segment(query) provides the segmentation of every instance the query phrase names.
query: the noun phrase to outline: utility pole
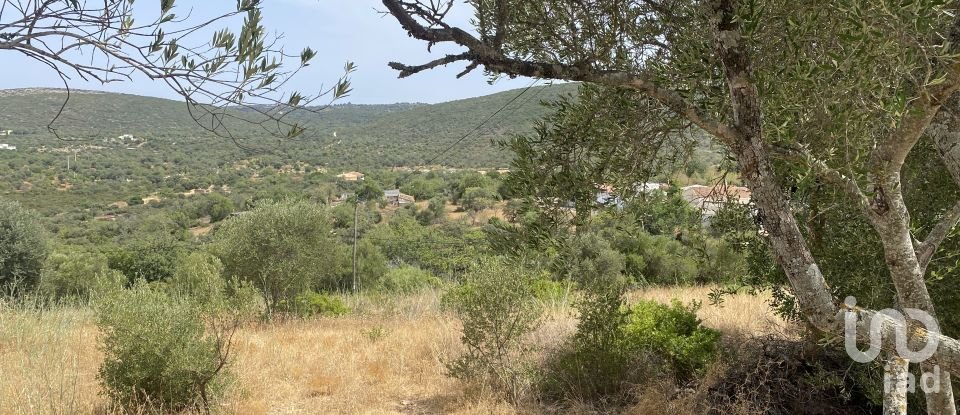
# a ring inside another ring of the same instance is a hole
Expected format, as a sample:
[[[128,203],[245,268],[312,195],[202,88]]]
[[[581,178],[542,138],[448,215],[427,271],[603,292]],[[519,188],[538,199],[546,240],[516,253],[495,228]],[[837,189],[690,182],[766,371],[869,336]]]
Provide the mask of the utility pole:
[[[355,294],[357,293],[359,288],[358,286],[357,263],[358,230],[358,216],[360,201],[358,197],[355,203],[354,228],[353,249],[353,278],[352,289]]]

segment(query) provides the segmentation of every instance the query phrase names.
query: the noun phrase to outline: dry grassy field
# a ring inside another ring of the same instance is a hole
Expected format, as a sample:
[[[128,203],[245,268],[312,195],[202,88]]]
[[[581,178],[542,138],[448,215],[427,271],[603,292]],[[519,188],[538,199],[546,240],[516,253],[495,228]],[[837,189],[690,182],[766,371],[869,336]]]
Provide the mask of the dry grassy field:
[[[445,375],[444,361],[458,353],[458,321],[439,310],[439,292],[430,292],[403,298],[360,297],[348,299],[354,312],[344,317],[254,324],[243,327],[236,337],[235,361],[228,395],[214,408],[217,414],[434,414],[438,413],[477,414],[536,413],[536,409],[515,407],[471,391]],[[0,414],[94,414],[108,412],[106,399],[102,395],[95,375],[101,358],[97,345],[97,331],[91,310],[72,308],[41,312],[0,309]],[[763,297],[741,295],[728,299],[722,308],[707,305],[708,288],[656,289],[631,293],[630,298],[698,300],[705,304],[699,313],[707,325],[729,333],[763,333],[778,330],[783,324],[771,315]],[[574,330],[576,322],[566,304],[553,305],[535,337],[545,345],[560,342]]]

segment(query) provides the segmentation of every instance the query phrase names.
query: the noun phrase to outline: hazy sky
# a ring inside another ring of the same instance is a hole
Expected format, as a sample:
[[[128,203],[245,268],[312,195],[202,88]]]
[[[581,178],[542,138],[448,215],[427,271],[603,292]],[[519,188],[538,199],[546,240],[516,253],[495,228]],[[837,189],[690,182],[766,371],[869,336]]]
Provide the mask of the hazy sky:
[[[478,70],[461,79],[454,78],[463,69],[465,64],[455,64],[398,80],[396,71],[387,67],[387,62],[396,61],[411,64],[421,64],[438,57],[444,52],[458,51],[455,47],[434,46],[433,53],[428,53],[424,42],[410,38],[392,16],[384,16],[377,12],[384,9],[379,0],[265,0],[263,11],[266,29],[285,35],[281,42],[290,52],[297,52],[307,45],[319,52],[310,67],[295,78],[291,87],[306,93],[317,91],[322,84],[329,85],[341,75],[345,61],[352,61],[359,67],[352,77],[354,93],[342,102],[366,103],[421,102],[432,103],[477,96],[527,86],[530,79],[500,79],[493,85],[489,85],[482,71]],[[62,81],[51,70],[16,53],[6,52],[3,56],[0,89],[30,87],[62,87]],[[135,81],[104,85],[73,80],[71,88],[104,90],[144,95],[176,98],[162,83],[139,79]],[[234,0],[178,0],[174,11],[181,16],[192,10],[192,16],[210,15],[228,10],[236,4]],[[466,28],[470,9],[458,1],[451,19]],[[153,12],[160,7],[158,0],[139,0],[135,7]]]

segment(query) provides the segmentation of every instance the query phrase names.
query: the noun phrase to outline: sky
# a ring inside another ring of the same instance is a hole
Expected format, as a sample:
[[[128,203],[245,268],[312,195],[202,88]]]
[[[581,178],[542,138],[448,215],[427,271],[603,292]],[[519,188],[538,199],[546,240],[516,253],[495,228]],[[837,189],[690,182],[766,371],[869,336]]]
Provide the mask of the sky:
[[[455,46],[435,45],[431,53],[427,51],[425,42],[410,38],[393,17],[378,12],[385,9],[379,0],[265,0],[263,8],[264,25],[271,33],[282,34],[281,44],[290,52],[298,52],[307,45],[319,53],[308,68],[289,83],[290,89],[313,94],[323,86],[330,86],[342,75],[344,63],[351,60],[358,66],[351,78],[353,92],[339,103],[375,104],[379,103],[418,102],[434,103],[479,96],[527,86],[532,80],[500,78],[492,85],[480,69],[460,79],[455,77],[466,65],[457,63],[401,79],[397,79],[397,72],[387,66],[391,60],[409,64],[422,64],[439,57],[446,52],[461,51]],[[0,69],[0,89],[34,87],[62,88],[64,84],[52,70],[15,52],[5,52]],[[165,84],[140,78],[133,81],[104,85],[73,79],[71,88],[109,91],[177,99]],[[231,0],[177,0],[174,12],[181,16],[188,14],[197,17],[230,10],[236,3]],[[448,21],[467,29],[471,10],[458,0]],[[141,0],[135,3],[135,14],[140,16],[158,9],[159,0]]]

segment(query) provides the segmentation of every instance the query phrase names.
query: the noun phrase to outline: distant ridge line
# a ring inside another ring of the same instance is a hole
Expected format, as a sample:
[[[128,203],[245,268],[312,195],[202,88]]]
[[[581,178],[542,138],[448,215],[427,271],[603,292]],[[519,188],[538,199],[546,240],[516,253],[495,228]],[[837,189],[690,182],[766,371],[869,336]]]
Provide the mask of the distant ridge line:
[[[0,96],[18,96],[42,93],[49,93],[66,94],[68,90],[63,88],[30,87],[22,88],[0,89]],[[92,94],[96,95],[111,94],[133,95],[134,94],[129,94],[105,91],[78,89],[71,89],[68,91],[72,94]],[[153,97],[145,97],[149,99]]]

